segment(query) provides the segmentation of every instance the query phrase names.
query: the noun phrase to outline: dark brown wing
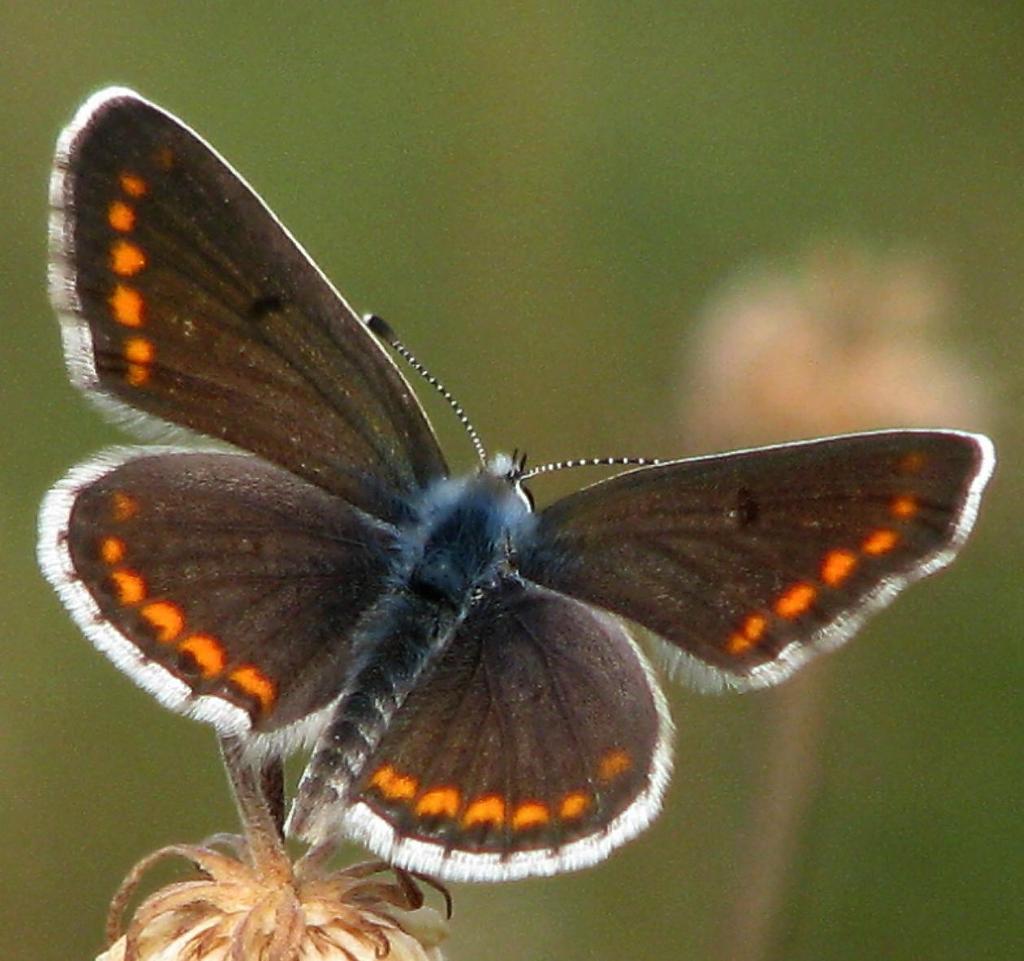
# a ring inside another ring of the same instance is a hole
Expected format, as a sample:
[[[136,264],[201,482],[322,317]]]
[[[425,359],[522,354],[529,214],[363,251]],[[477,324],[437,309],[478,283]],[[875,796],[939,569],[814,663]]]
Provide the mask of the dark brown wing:
[[[221,733],[272,732],[313,715],[336,697],[350,664],[352,627],[384,588],[393,530],[336,497],[283,470],[246,455],[169,451],[153,448],[122,452],[76,468],[48,494],[42,510],[39,553],[43,570],[85,633],[121,670],[171,708],[213,723]]]
[[[231,443],[259,455],[377,515],[391,519],[401,510],[394,497],[408,496],[446,473],[444,461],[421,406],[390,358],[324,276],[250,188],[207,143],[172,116],[132,92],[116,88],[100,92],[84,105],[59,142],[51,191],[51,293],[62,319],[68,364],[75,384],[116,404]]]
[[[335,784],[337,752],[345,750],[328,727],[301,785],[292,822],[310,840],[320,840],[341,828],[392,863],[443,878],[462,880],[501,880],[575,869],[594,863],[643,829],[657,813],[669,772],[670,720],[641,655],[618,620],[561,594],[509,578],[482,597],[391,718],[353,784]]]
[[[973,526],[979,497],[995,463],[990,441],[982,436],[946,431],[891,431],[839,437],[669,463],[624,473],[555,502],[539,515],[534,549],[526,551],[520,566],[524,576],[637,622],[669,643],[681,670],[708,688],[760,686],[777,682],[819,649],[834,646],[850,635],[867,615],[909,583],[949,563]]]

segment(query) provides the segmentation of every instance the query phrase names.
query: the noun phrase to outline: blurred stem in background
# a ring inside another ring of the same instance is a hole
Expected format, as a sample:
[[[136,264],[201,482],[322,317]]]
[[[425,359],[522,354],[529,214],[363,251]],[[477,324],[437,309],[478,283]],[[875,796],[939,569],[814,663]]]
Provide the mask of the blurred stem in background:
[[[707,305],[685,359],[682,425],[687,450],[698,453],[769,444],[795,439],[888,427],[957,427],[983,431],[991,425],[991,403],[978,374],[947,337],[945,329],[952,310],[950,283],[933,260],[910,252],[871,253],[852,244],[833,243],[814,248],[794,266],[746,270]],[[803,823],[818,791],[830,665],[826,657],[764,698],[764,738],[755,748],[760,758],[745,833],[737,843],[732,891],[737,892],[718,939],[717,956],[725,961],[758,961],[779,955],[781,915],[798,854]]]

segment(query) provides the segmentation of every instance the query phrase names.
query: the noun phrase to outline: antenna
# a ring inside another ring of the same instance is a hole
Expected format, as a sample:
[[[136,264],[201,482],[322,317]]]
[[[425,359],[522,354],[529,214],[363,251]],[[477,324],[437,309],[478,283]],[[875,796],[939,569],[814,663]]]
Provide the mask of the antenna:
[[[451,408],[466,431],[482,465],[487,466],[486,452],[478,434],[462,407],[447,389],[412,353],[399,339],[391,327],[380,316],[368,313],[361,318],[369,330],[388,345],[408,363],[410,367],[438,392]]]
[[[657,458],[637,457],[623,456],[625,457],[603,457],[574,459],[544,464],[526,471],[519,476],[519,480],[524,481],[540,474],[569,469],[588,467],[617,466],[657,466],[665,462]]]

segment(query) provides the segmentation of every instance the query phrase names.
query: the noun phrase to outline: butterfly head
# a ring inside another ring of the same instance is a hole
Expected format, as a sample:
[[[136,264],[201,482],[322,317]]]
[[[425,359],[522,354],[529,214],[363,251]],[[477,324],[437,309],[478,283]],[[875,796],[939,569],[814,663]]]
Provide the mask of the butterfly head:
[[[500,453],[494,455],[486,466],[482,468],[480,473],[489,475],[508,486],[529,512],[533,512],[535,504],[532,492],[522,484],[527,475],[526,464],[527,454],[516,450],[512,454]]]

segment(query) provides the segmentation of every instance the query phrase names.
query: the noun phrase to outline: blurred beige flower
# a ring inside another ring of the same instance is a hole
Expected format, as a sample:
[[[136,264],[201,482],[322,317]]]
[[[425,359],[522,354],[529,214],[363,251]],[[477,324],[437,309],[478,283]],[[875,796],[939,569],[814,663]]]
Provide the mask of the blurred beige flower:
[[[681,423],[687,444],[696,453],[888,427],[944,427],[985,428],[992,418],[989,391],[964,350],[955,350],[945,329],[953,310],[949,282],[933,260],[908,252],[872,253],[852,245],[830,244],[815,248],[794,266],[745,271],[710,301],[687,348]],[[761,700],[766,712],[762,743],[751,742],[759,767],[746,833],[738,842],[734,902],[725,919],[714,956],[729,961],[757,961],[778,954],[777,931],[808,805],[818,787],[820,738],[827,725],[827,666],[818,663]]]
[[[833,244],[816,247],[793,268],[752,269],[726,286],[707,306],[687,352],[682,422],[688,440],[704,451],[876,428],[903,426],[984,428],[989,417],[989,399],[981,378],[962,351],[953,350],[945,331],[953,308],[949,282],[934,261],[910,252],[871,253],[852,245]]]
[[[447,922],[435,909],[425,906],[417,884],[407,875],[397,875],[393,881],[377,877],[387,866],[379,862],[354,865],[339,871],[324,873],[315,860],[298,861],[294,867],[284,860],[270,866],[271,870],[257,870],[242,856],[229,855],[208,847],[178,845],[157,851],[134,869],[112,904],[114,942],[96,961],[314,961],[442,961],[439,944],[447,935]],[[168,885],[147,898],[135,912],[126,934],[119,934],[117,917],[143,874],[158,860],[175,854],[192,861],[201,874],[196,878]]]

